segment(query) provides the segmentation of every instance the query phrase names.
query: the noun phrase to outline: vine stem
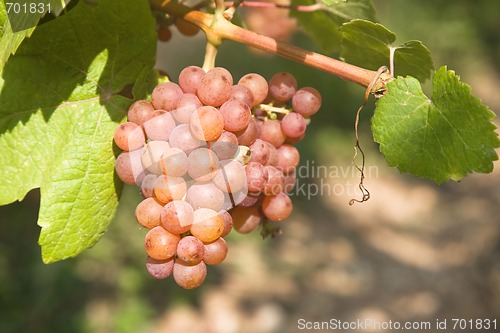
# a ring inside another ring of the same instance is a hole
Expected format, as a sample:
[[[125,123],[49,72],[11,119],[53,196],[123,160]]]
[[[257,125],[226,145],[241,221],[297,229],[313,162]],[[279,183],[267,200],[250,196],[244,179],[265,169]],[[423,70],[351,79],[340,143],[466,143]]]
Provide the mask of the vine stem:
[[[214,45],[218,45],[225,39],[231,40],[263,50],[326,72],[365,87],[368,87],[376,76],[377,72],[346,63],[323,55],[318,53],[306,50],[253,32],[239,27],[233,24],[220,15],[214,15],[196,10],[170,0],[150,0],[150,4],[158,10],[162,10],[171,15],[182,18],[200,27],[206,34],[208,41]],[[385,81],[379,78],[373,86],[374,90],[381,91],[385,90]]]

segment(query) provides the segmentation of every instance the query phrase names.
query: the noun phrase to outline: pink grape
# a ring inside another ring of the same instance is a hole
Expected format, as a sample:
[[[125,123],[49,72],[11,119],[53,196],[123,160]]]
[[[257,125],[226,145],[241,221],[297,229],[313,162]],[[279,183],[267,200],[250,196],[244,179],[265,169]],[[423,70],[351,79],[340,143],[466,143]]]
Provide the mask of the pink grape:
[[[257,122],[253,117],[249,122],[247,127],[243,130],[234,133],[237,137],[239,146],[240,145],[249,146],[253,144],[255,142],[259,135],[259,126]]]
[[[186,236],[180,240],[177,246],[177,251],[176,253],[178,258],[188,265],[195,265],[199,263],[202,259],[204,255],[205,249],[204,244],[198,238],[191,236]]]
[[[230,211],[231,216],[233,221],[233,227],[236,231],[240,233],[245,234],[249,233],[255,230],[258,226],[261,220],[261,217],[257,208],[253,207],[248,208],[244,207],[237,206]]]
[[[229,100],[238,100],[243,102],[251,108],[254,104],[254,99],[252,91],[247,87],[242,85],[232,85]]]
[[[145,199],[138,204],[135,211],[135,215],[138,223],[144,228],[151,229],[155,227],[160,225],[160,218],[161,212],[164,206],[154,198],[150,197]]]
[[[276,167],[280,170],[285,174],[291,172],[295,169],[298,164],[300,159],[300,155],[298,151],[294,146],[288,144],[284,144],[279,148],[277,150],[278,159]]]
[[[202,106],[192,113],[190,121],[190,129],[192,134],[198,139],[204,141],[212,141],[217,140],[222,133],[225,125],[225,120],[223,114],[218,110],[214,107],[210,106]]]
[[[297,89],[297,81],[293,75],[289,73],[285,72],[279,72],[274,75],[269,82],[269,92],[276,100],[281,101],[286,101],[290,100],[295,93]]]
[[[239,143],[237,138],[235,134],[231,132],[227,131],[223,131],[221,135],[217,140],[210,143],[210,148],[217,156],[220,160],[229,159],[235,156],[236,152],[237,152]]]
[[[145,249],[148,255],[154,259],[161,260],[167,260],[174,256],[176,252],[178,242],[180,241],[180,236],[171,233],[159,226],[153,228],[149,231],[145,237],[144,244]]]
[[[289,137],[296,138],[302,137],[305,133],[307,124],[303,116],[296,112],[291,112],[284,116],[284,117],[281,121],[281,127],[284,134]]]
[[[247,127],[251,118],[251,113],[250,109],[247,104],[241,101],[237,100],[229,100],[222,105],[219,110],[223,117],[224,125],[224,129],[231,132],[235,132],[243,130]]]
[[[181,124],[174,128],[170,135],[169,140],[170,146],[174,148],[178,148],[185,152],[187,155],[193,150],[201,146],[200,140],[193,136],[191,132],[188,124]]]
[[[261,133],[259,138],[268,142],[278,148],[285,142],[286,136],[281,127],[280,120],[267,120],[261,124],[260,129],[261,127]]]
[[[204,249],[203,260],[206,264],[213,265],[218,264],[224,261],[227,255],[228,251],[228,247],[226,241],[221,237],[213,242],[204,244]]]
[[[266,80],[260,75],[255,73],[251,73],[245,75],[239,80],[238,85],[242,85],[247,87],[252,93],[254,98],[253,106],[260,104],[264,101],[267,96],[268,92],[268,84]]]
[[[135,150],[140,148],[145,145],[145,136],[142,128],[138,125],[132,122],[125,122],[117,127],[114,133],[114,141],[118,147],[125,151]]]
[[[192,113],[202,106],[202,104],[196,95],[189,93],[185,93],[179,100],[176,106],[176,109],[172,110],[171,112],[175,120],[180,123],[189,123],[191,118]]]
[[[263,192],[268,176],[267,171],[261,163],[251,162],[244,166],[245,168],[248,192]]]
[[[170,232],[174,234],[181,234],[186,232],[190,229],[193,222],[194,216],[194,211],[192,207],[188,202],[181,200],[175,200],[166,204],[163,208],[160,215],[160,222],[163,228]]]
[[[153,277],[157,279],[164,279],[168,277],[172,274],[174,265],[174,259],[173,257],[169,259],[165,260],[159,260],[152,258],[148,255],[146,262],[146,269],[149,274]]]
[[[180,88],[186,93],[195,94],[200,83],[202,79],[206,72],[201,68],[197,66],[188,66],[180,72],[178,80]]]
[[[295,111],[296,112],[306,117],[310,116],[316,113],[320,109],[322,101],[320,93],[316,89],[309,87],[299,89],[292,98],[292,106]]]
[[[193,289],[199,287],[204,281],[207,274],[206,264],[202,261],[195,265],[190,266],[180,260],[175,260],[173,271],[173,276],[176,283],[180,286],[185,289]]]
[[[291,200],[286,193],[282,192],[273,195],[264,197],[262,205],[262,210],[265,216],[272,221],[281,221],[287,218],[291,214],[293,206]]]
[[[156,110],[162,110],[171,111],[176,108],[177,103],[182,96],[183,92],[180,87],[176,84],[171,82],[164,82],[155,87],[152,93],[152,104]]]
[[[190,186],[187,192],[186,197],[186,201],[190,203],[193,209],[204,208],[208,208],[217,211],[221,209],[224,203],[224,195],[220,189],[212,182],[206,183],[196,183]]]
[[[206,148],[197,148],[190,153],[188,157],[188,173],[190,177],[198,181],[208,181],[215,177],[216,173],[220,166],[219,160],[214,152]]]
[[[171,113],[163,110],[155,110],[151,118],[143,124],[146,134],[149,140],[168,141],[171,132],[176,126],[175,121]]]
[[[155,109],[149,101],[145,100],[138,100],[133,103],[129,108],[127,115],[128,121],[132,122],[140,126],[142,126],[144,122],[150,119]]]
[[[215,67],[207,72],[202,78],[198,86],[196,93],[201,102],[206,105],[217,107],[221,105],[229,99],[232,85],[233,85],[233,79],[229,71],[220,67]]]

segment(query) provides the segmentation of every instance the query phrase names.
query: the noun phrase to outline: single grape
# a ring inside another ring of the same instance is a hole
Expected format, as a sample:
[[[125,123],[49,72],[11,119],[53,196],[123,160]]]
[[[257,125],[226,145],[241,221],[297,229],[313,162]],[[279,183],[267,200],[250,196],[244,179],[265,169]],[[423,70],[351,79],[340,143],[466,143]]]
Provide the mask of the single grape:
[[[295,111],[296,112],[306,117],[308,117],[314,114],[319,110],[321,106],[322,100],[320,93],[315,89],[311,87],[305,87],[300,89],[296,92],[292,98],[292,106]]]
[[[167,260],[174,256],[176,252],[177,246],[180,240],[180,236],[175,234],[170,233],[160,226],[152,228],[145,237],[144,245],[146,251],[148,255],[154,259],[161,260]]]
[[[193,223],[190,229],[191,234],[205,243],[211,242],[215,240],[220,237],[225,227],[224,222],[217,212],[213,210],[206,208],[200,208],[196,210],[195,209],[194,214]]]
[[[258,139],[250,146],[250,161],[258,163],[264,165],[266,164],[269,158],[271,152],[269,146],[264,140]]]
[[[254,98],[253,106],[260,104],[264,101],[268,93],[268,84],[264,77],[258,74],[254,73],[250,73],[245,75],[239,80],[238,85],[242,85],[247,87],[252,93]]]
[[[186,232],[190,229],[193,222],[194,215],[194,211],[192,207],[188,202],[181,200],[174,200],[174,201],[167,203],[163,208],[160,215],[160,221],[163,228],[170,232],[174,234],[181,234]]]
[[[193,136],[191,132],[188,124],[179,124],[171,133],[169,139],[170,146],[174,148],[178,148],[185,152],[187,155],[193,150],[201,146],[200,140]]]
[[[238,140],[235,134],[227,131],[223,131],[221,135],[217,140],[210,143],[210,148],[217,156],[219,160],[229,159],[234,157],[238,149]]]
[[[236,231],[240,233],[245,234],[249,233],[255,230],[258,226],[261,220],[261,217],[257,208],[255,207],[251,207],[249,208],[237,206],[230,211],[231,216],[233,221],[233,227]]]
[[[243,130],[234,133],[237,137],[239,146],[240,145],[247,146],[251,146],[256,140],[260,134],[259,133],[259,126],[257,122],[253,117],[249,122],[247,127]]]
[[[170,148],[165,150],[162,155],[160,160],[160,164],[162,171],[164,175],[181,177],[185,175],[187,171],[187,156],[181,149],[177,148]]]
[[[115,164],[115,170],[117,175],[124,183],[129,184],[140,184],[146,175],[146,172],[143,167],[141,160],[142,149],[138,149],[133,151],[120,153],[117,158]]]
[[[140,185],[141,194],[142,194],[144,198],[148,198],[154,196],[154,185],[158,176],[159,175],[153,174],[147,174],[143,179]]]
[[[262,206],[262,210],[264,214],[269,220],[278,222],[283,220],[287,218],[291,214],[293,207],[291,200],[287,194],[283,192],[281,192],[275,195],[265,196],[263,200]]]
[[[142,126],[144,122],[150,119],[155,109],[149,101],[145,100],[136,101],[129,107],[127,115],[128,121],[132,122],[140,126]]]
[[[147,136],[150,141],[156,140],[159,141],[168,141],[171,132],[176,126],[175,121],[171,113],[163,110],[155,110],[151,118],[143,124]]]
[[[188,265],[195,265],[199,263],[202,259],[204,254],[204,244],[197,238],[193,236],[187,236],[182,238],[178,244],[177,249],[177,258],[181,260],[184,263]]]
[[[154,198],[150,197],[145,199],[138,204],[135,211],[135,215],[138,223],[145,228],[150,229],[160,225],[160,218],[161,212],[164,206]]]
[[[303,116],[296,112],[291,112],[284,116],[284,117],[281,121],[281,127],[284,134],[289,137],[297,138],[302,137],[305,133],[307,124]]]
[[[144,148],[142,152],[141,159],[143,167],[147,169],[150,172],[154,173],[158,175],[162,173],[161,165],[160,161],[162,156],[170,147],[169,143],[165,141],[150,141]]]
[[[226,102],[220,107],[219,111],[223,117],[224,125],[224,129],[231,132],[237,132],[245,129],[248,125],[251,118],[251,113],[250,109],[247,104],[241,101],[233,99]]]
[[[191,132],[194,136],[200,140],[205,141],[213,141],[218,139],[222,133],[224,127],[225,121],[222,114],[215,107],[209,106],[202,106],[192,113],[190,121],[190,128]]]
[[[278,72],[273,76],[269,82],[269,92],[276,100],[281,101],[287,101],[291,99],[295,93],[297,89],[297,81],[293,75],[289,73],[285,72]]]
[[[125,151],[135,150],[140,148],[145,145],[145,138],[143,130],[140,126],[132,122],[126,122],[116,127],[114,134],[114,141],[118,147]]]
[[[148,255],[146,262],[146,269],[149,274],[153,277],[157,279],[164,279],[168,277],[172,274],[174,265],[174,259],[173,257],[169,259],[165,260],[159,260],[152,258]]]
[[[260,127],[261,131],[259,138],[270,143],[278,149],[284,142],[286,138],[285,134],[282,130],[281,125],[279,120],[267,120],[262,123]]]
[[[173,272],[173,276],[176,283],[180,286],[185,289],[193,289],[199,287],[204,281],[207,274],[206,264],[202,261],[195,265],[188,265],[180,260],[176,259],[174,265]]]
[[[164,82],[155,87],[152,93],[152,104],[156,110],[161,110],[172,111],[176,106],[179,100],[182,96],[183,92],[179,86],[175,83],[171,82]]]
[[[220,237],[225,237],[229,234],[232,229],[233,223],[231,215],[226,211],[224,210],[220,210],[218,213],[224,223],[224,228],[222,233]]]
[[[264,189],[264,193],[267,195],[275,195],[283,191],[284,185],[285,180],[282,172],[275,167],[271,166],[266,166],[264,167],[267,172],[268,176]]]
[[[226,241],[221,237],[213,242],[204,244],[204,251],[203,260],[206,264],[213,265],[218,264],[224,261],[227,255],[228,251],[228,247]]]
[[[255,162],[249,162],[245,167],[246,178],[247,182],[247,187],[249,192],[263,192],[264,188],[267,181],[268,175],[267,171],[262,164]]]
[[[197,148],[190,153],[188,157],[188,172],[189,176],[197,181],[203,182],[211,180],[215,175],[220,166],[219,160],[216,154],[209,149],[205,148]]]
[[[186,181],[182,177],[168,176],[164,175],[160,175],[157,179],[154,185],[154,194],[158,200],[165,204],[170,202],[174,200],[181,200],[186,193],[187,189]]]
[[[215,67],[207,72],[202,78],[196,93],[202,103],[206,105],[217,107],[221,105],[229,99],[231,88],[233,84],[233,79],[230,73],[226,69],[219,67]]]
[[[246,186],[246,175],[245,170],[242,164],[235,160],[230,159],[221,161],[221,166],[214,177],[213,181],[218,188],[224,192],[229,193],[233,193],[239,191]]]
[[[278,159],[276,167],[280,170],[285,174],[292,172],[298,164],[300,159],[300,155],[298,151],[294,146],[288,144],[284,144],[279,148],[277,150]]]
[[[179,100],[177,104],[176,109],[172,110],[171,112],[176,121],[180,123],[189,123],[191,118],[192,113],[202,106],[202,104],[199,100],[197,96],[191,93],[185,93]]]
[[[189,202],[194,209],[203,208],[208,208],[217,211],[221,209],[224,203],[224,195],[220,189],[212,182],[202,183],[198,182],[190,186],[187,192],[186,197],[186,201]]]
[[[157,39],[162,42],[168,42],[172,37],[172,33],[170,29],[170,26],[166,25],[159,25],[157,28]]]
[[[185,20],[178,18],[175,21],[175,25],[180,33],[185,36],[193,36],[197,34],[199,32],[200,28],[194,24]]]
[[[184,92],[187,93],[196,94],[197,89],[202,79],[206,72],[201,68],[197,66],[188,66],[181,71],[178,79],[179,85]]]
[[[243,102],[251,108],[252,107],[254,103],[254,99],[252,91],[247,87],[242,85],[232,85],[229,100],[238,100]]]

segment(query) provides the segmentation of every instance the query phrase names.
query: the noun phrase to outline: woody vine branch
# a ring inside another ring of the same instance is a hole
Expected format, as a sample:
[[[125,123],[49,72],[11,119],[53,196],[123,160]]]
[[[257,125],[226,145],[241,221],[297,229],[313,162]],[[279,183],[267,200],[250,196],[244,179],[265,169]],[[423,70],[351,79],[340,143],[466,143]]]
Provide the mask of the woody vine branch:
[[[190,22],[201,28],[205,32],[208,42],[215,46],[220,45],[224,39],[230,40],[257,48],[309,66],[326,72],[341,78],[358,84],[362,86],[367,87],[373,84],[371,91],[375,96],[381,96],[385,91],[385,85],[393,77],[388,73],[378,76],[377,72],[346,63],[338,60],[318,53],[303,49],[287,43],[244,29],[233,24],[220,13],[220,9],[214,14],[205,13],[175,2],[171,0],[150,0],[150,4],[156,9]]]

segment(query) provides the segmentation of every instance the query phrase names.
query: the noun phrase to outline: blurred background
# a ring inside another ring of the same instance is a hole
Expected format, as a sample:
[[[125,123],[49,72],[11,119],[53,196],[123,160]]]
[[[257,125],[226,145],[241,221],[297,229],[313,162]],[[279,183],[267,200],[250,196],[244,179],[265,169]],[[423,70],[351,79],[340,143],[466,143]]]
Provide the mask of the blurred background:
[[[387,166],[372,139],[369,123],[373,110],[372,102],[362,112],[361,143],[366,152],[368,170],[365,184],[373,196],[368,202],[349,206],[347,201],[360,195],[356,187],[358,176],[351,162],[354,140],[353,124],[355,113],[363,98],[364,89],[308,67],[255,51],[228,41],[220,47],[216,65],[228,68],[237,80],[246,73],[257,72],[269,79],[277,71],[290,71],[296,76],[300,86],[315,86],[323,95],[323,106],[308,128],[306,138],[298,145],[304,170],[297,184],[310,192],[308,197],[299,192],[293,196],[294,213],[282,226],[283,236],[262,240],[258,232],[248,235],[231,234],[228,238],[229,254],[224,264],[210,267],[205,283],[198,290],[184,291],[170,278],[161,282],[150,278],[145,271],[143,241],[145,233],[135,221],[134,210],[140,199],[136,187],[125,187],[119,208],[109,230],[96,245],[76,258],[49,265],[42,264],[38,242],[39,228],[36,224],[39,204],[39,190],[31,191],[23,202],[0,207],[0,332],[149,333],[171,332],[242,333],[273,333],[298,332],[298,319],[313,321],[372,319],[382,321],[431,321],[447,318],[496,318],[500,326],[500,163],[496,162],[494,173],[467,176],[461,183],[435,184],[403,174]],[[493,0],[388,1],[376,0],[377,20],[397,34],[399,42],[417,38],[430,48],[437,68],[445,64],[456,72],[495,113],[500,109],[500,2]],[[189,39],[175,33],[171,41],[159,44],[157,66],[167,72],[174,81],[184,66],[202,64],[205,46],[203,33]],[[290,37],[294,44],[313,50],[315,46],[306,35],[299,31]]]

